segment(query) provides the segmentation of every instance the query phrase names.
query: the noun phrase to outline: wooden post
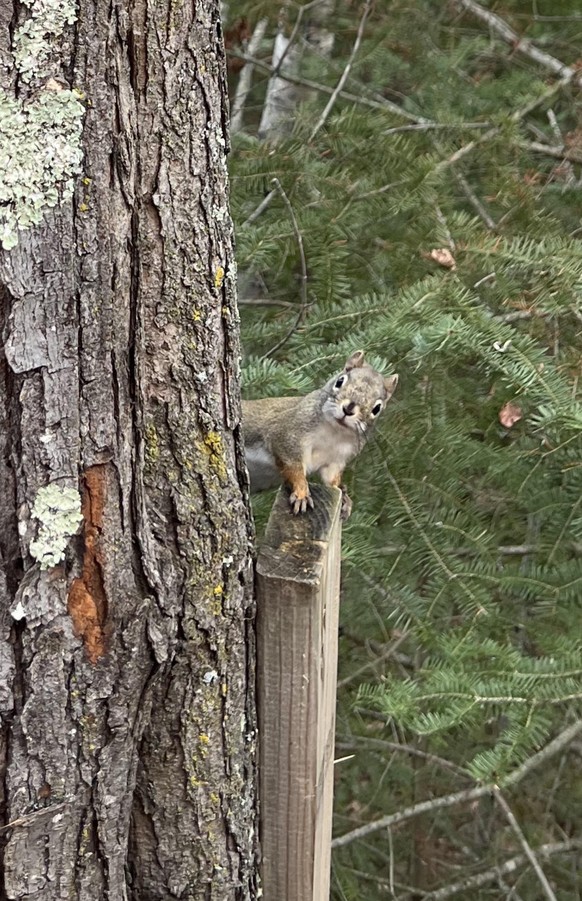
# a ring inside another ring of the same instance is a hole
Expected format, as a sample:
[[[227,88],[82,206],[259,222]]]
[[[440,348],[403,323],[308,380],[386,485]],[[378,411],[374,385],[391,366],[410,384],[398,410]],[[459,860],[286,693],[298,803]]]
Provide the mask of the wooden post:
[[[258,632],[259,780],[262,857],[262,884],[264,901],[329,901],[333,783],[333,764],[336,694],[341,536],[340,512],[341,494],[338,489],[312,486],[315,510],[297,517],[290,514],[286,492],[281,490],[274,505],[257,563]]]

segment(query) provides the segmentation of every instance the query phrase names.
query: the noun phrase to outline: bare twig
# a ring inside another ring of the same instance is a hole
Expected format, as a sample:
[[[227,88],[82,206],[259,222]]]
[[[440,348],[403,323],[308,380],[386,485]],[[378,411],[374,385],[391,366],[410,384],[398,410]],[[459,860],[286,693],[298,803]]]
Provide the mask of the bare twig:
[[[243,223],[243,227],[253,223],[268,207],[278,192],[275,190],[271,190],[263,199],[256,208]]]
[[[356,55],[360,46],[366,21],[371,8],[371,0],[366,0],[364,11],[361,18],[352,50],[349,58],[336,87],[333,92],[327,104],[310,135],[309,142],[313,141],[318,133],[324,125],[338,97],[341,93],[344,85],[349,75]]]
[[[26,826],[30,823],[36,820],[48,817],[52,817],[58,812],[67,807],[66,801],[52,805],[48,806],[13,820],[4,825],[0,826],[0,834],[6,831],[20,827]]]
[[[341,740],[336,741],[336,748],[343,750],[351,750],[363,747],[364,750],[368,748],[375,748],[379,750],[390,750],[421,758],[442,768],[450,770],[460,777],[466,779],[473,780],[467,771],[448,760],[437,755],[424,751],[411,745],[394,742],[388,740],[365,736],[354,736],[349,740]]]
[[[385,829],[407,820],[425,813],[476,800],[491,794],[492,789],[488,786],[479,786],[477,787],[463,790],[433,799],[418,803],[402,810],[361,826],[332,840],[332,848],[342,847],[379,830]]]
[[[509,859],[503,863],[488,870],[466,878],[435,891],[424,893],[421,901],[443,901],[462,891],[481,887],[501,876],[511,874],[529,860],[525,853]],[[550,843],[540,846],[536,853],[541,859],[547,859],[556,854],[580,850],[582,846],[582,840],[573,840],[557,843]]]
[[[555,114],[553,109],[547,109],[547,116],[550,126],[555,137],[560,144],[563,144],[563,137]]]
[[[573,82],[578,86],[582,86],[582,78],[577,70],[565,64],[556,58],[539,49],[529,40],[521,37],[517,32],[513,31],[502,18],[489,10],[484,8],[474,0],[455,0],[456,6],[472,14],[490,27],[493,31],[516,51],[526,56],[530,59],[561,78]]]
[[[386,112],[391,112],[403,118],[418,124],[430,125],[434,124],[429,120],[411,113],[387,99],[379,101],[360,96],[340,89],[339,95],[341,98],[362,106]],[[324,94],[333,95],[335,89],[311,80],[286,73],[279,73],[279,77],[293,84],[300,85]],[[247,54],[237,51],[229,51],[229,55],[235,58],[252,63],[259,69],[270,75],[277,71],[274,67],[264,61],[251,57]]]
[[[535,872],[547,898],[551,901],[558,901],[542,869],[536,856],[528,842],[513,813],[499,789],[495,787],[493,791],[494,796],[499,805],[502,809],[508,821],[523,849]]]
[[[539,96],[513,112],[509,118],[509,122],[516,123],[560,91],[564,87],[571,83],[572,79],[570,74],[551,85]],[[501,133],[501,127],[494,126],[479,137],[461,147],[449,157],[436,165],[436,172],[440,171],[460,161],[478,147],[491,140]]]
[[[461,188],[467,199],[482,220],[489,229],[495,231],[498,227],[483,204],[476,195],[463,175],[457,171],[453,170],[454,177]]]
[[[500,314],[493,317],[496,322],[504,323],[505,324],[521,320],[527,320],[533,318],[543,318],[551,315],[549,312],[543,311],[517,310],[506,314]]]
[[[544,143],[534,141],[528,142],[520,142],[521,146],[532,151],[563,160],[578,163],[582,163],[582,153],[572,149],[565,148],[563,145],[559,146],[548,145]]]
[[[286,46],[273,71],[273,76],[278,76],[289,51],[296,39],[303,16],[306,12],[316,7],[321,5],[324,0],[311,0],[311,1],[299,7],[298,13]]]
[[[382,133],[387,136],[394,134],[411,131],[451,130],[474,130],[491,128],[491,122],[446,123],[442,123],[432,122],[430,123],[422,123],[410,124],[389,128]]]
[[[272,182],[275,186],[275,190],[280,194],[287,208],[297,242],[299,251],[301,268],[301,305],[296,319],[288,333],[281,338],[261,359],[269,357],[283,346],[293,334],[301,322],[304,316],[308,306],[307,293],[307,283],[308,279],[307,266],[302,235],[292,206],[287,195],[278,178],[273,178]]]
[[[497,785],[485,785],[461,791],[419,803],[357,828],[333,840],[332,847],[341,847],[381,829],[387,828],[403,821],[431,811],[478,799],[492,794]],[[564,730],[554,739],[501,781],[501,787],[510,787],[516,785],[528,774],[560,751],[582,732],[582,720],[578,720]]]
[[[239,298],[237,302],[239,306],[243,305],[250,306],[274,306],[282,308],[289,308],[296,309],[296,304],[289,301],[277,300],[269,298],[264,298],[258,297],[256,298]]]
[[[370,669],[373,669],[388,658],[392,657],[400,645],[409,636],[405,631],[400,636],[385,649],[383,653],[359,667],[348,676],[342,679],[337,682],[337,689],[341,688],[347,685],[360,675]]]
[[[555,114],[552,108],[547,110],[547,117],[552,131],[561,149],[564,150],[564,139]],[[576,180],[573,169],[572,162],[566,158],[563,164],[563,170],[566,183],[570,185],[574,184]]]
[[[506,893],[506,901],[523,901],[522,897],[517,893],[515,886],[511,886],[506,883],[500,874],[497,879],[498,884],[502,890]]]

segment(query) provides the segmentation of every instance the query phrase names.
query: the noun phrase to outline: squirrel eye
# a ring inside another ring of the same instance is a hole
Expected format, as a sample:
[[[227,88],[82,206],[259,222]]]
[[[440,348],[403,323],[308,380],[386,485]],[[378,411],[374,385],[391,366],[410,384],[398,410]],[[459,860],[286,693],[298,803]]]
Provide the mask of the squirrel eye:
[[[383,406],[382,402],[381,401],[377,401],[371,411],[371,415],[374,417],[378,416],[382,410]]]
[[[338,377],[338,378],[335,383],[334,388],[338,390],[343,386],[346,381],[347,377],[344,373]]]

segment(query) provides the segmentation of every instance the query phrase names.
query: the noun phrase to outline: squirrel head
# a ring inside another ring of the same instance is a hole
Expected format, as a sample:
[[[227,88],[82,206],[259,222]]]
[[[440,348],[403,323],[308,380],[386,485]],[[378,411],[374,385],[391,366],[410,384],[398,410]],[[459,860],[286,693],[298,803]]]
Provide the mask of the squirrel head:
[[[364,438],[367,431],[372,427],[390,399],[398,383],[398,374],[386,378],[365,362],[365,353],[359,349],[349,357],[342,372],[330,379],[326,386],[327,396],[323,405],[323,414],[327,419],[353,431]]]

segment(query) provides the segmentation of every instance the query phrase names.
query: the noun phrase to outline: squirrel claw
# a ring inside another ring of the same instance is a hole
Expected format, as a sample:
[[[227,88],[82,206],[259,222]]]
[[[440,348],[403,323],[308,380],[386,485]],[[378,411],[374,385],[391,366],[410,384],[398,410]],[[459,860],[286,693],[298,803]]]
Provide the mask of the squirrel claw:
[[[290,496],[289,501],[293,514],[297,515],[300,513],[305,513],[309,506],[312,510],[314,506],[311,496],[309,494],[304,497],[299,497],[298,498],[294,491]]]

